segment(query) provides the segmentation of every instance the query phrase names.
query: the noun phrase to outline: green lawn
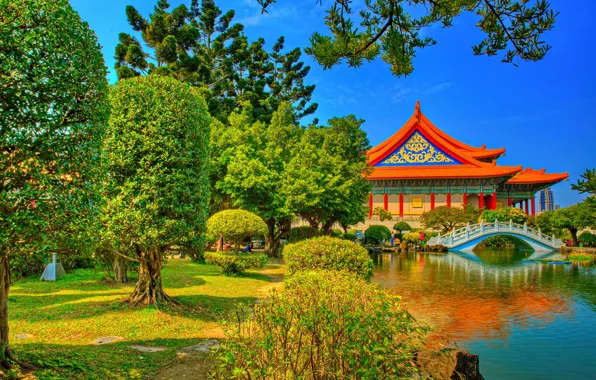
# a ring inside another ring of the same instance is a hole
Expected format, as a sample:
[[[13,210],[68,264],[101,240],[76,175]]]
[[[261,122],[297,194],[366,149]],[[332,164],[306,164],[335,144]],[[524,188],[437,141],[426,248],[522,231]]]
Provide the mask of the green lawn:
[[[9,301],[11,344],[17,355],[40,368],[36,374],[41,379],[79,378],[84,379],[134,379],[151,378],[160,368],[174,360],[176,349],[198,343],[201,339],[222,337],[222,331],[218,324],[222,314],[238,302],[254,302],[257,298],[265,296],[270,288],[276,285],[276,276],[283,272],[283,265],[271,264],[259,271],[250,271],[242,277],[224,277],[217,266],[194,264],[187,260],[171,259],[165,266],[163,272],[165,291],[181,303],[182,307],[158,309],[151,307],[133,309],[121,302],[133,289],[134,282],[121,286],[106,282],[104,273],[91,270],[78,270],[61,278],[56,283],[42,282],[35,278],[16,281],[11,289]],[[125,337],[123,342],[98,346],[89,345],[96,338],[113,335]],[[164,352],[144,353],[128,348],[134,344],[169,347]],[[33,338],[20,340],[13,338],[17,334],[32,334]]]

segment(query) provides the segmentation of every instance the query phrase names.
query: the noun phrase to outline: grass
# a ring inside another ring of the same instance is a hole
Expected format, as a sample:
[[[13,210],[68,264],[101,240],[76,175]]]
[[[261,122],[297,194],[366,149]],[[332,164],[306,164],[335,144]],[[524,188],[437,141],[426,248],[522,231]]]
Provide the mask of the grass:
[[[596,261],[596,256],[591,254],[581,253],[574,253],[569,255],[569,260],[573,262],[587,263],[591,263],[595,261]]]
[[[39,379],[140,379],[152,377],[160,368],[174,360],[176,349],[196,344],[204,338],[222,338],[222,331],[218,323],[222,314],[239,302],[252,302],[268,294],[268,289],[275,285],[275,277],[270,275],[283,272],[283,265],[271,264],[260,270],[248,271],[243,277],[225,277],[217,266],[193,264],[189,260],[171,259],[163,269],[164,290],[181,303],[182,307],[158,309],[154,307],[132,308],[121,302],[133,290],[134,282],[124,285],[117,285],[105,281],[105,274],[92,269],[78,270],[61,278],[56,282],[42,282],[35,278],[20,280],[13,284],[9,298],[10,328],[11,347],[16,351],[19,358],[24,359],[40,368],[36,373]],[[90,345],[91,340],[105,336],[122,336],[125,341],[99,346]],[[144,353],[130,349],[130,345],[163,346],[169,348],[162,352]],[[14,338],[15,334],[32,334],[32,338],[19,340]]]

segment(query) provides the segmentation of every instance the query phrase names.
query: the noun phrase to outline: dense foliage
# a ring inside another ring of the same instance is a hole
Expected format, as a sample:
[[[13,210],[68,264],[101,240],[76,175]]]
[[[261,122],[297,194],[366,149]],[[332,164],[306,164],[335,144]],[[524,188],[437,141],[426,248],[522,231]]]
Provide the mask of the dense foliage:
[[[593,206],[596,206],[596,197],[595,199],[596,191],[596,169],[587,169],[578,181],[577,184],[572,184],[572,189],[584,194],[586,193],[590,195],[587,199],[586,202]]]
[[[312,227],[322,229],[323,233],[329,234],[333,225],[338,221],[345,229],[350,225],[364,221],[365,211],[362,206],[370,190],[370,185],[363,174],[369,170],[366,160],[366,152],[370,147],[366,133],[359,128],[364,121],[351,115],[346,117],[329,119],[328,126],[309,126],[291,148],[291,158],[287,166],[285,181],[283,183],[283,191],[289,208],[309,222]]]
[[[147,20],[133,5],[126,6],[126,14],[129,24],[135,32],[140,33],[143,43],[132,35],[125,33],[119,34],[119,43],[115,48],[116,70],[120,79],[149,74],[166,75],[200,88],[208,103],[210,114],[224,122],[234,109],[249,103],[255,119],[268,122],[280,103],[286,101],[294,104],[297,118],[314,113],[318,105],[310,102],[315,85],[304,85],[304,79],[311,69],[300,61],[301,51],[297,48],[284,53],[284,37],[279,38],[268,53],[264,48],[265,42],[262,38],[250,43],[244,33],[244,26],[234,22],[235,11],[222,12],[213,0],[192,0],[189,7],[183,3],[171,10],[169,1],[159,0]]]
[[[399,232],[400,234],[404,231],[411,231],[412,229],[410,225],[406,222],[402,221],[398,222],[393,226],[393,228],[394,230]]]
[[[367,281],[372,278],[374,266],[367,250],[360,245],[353,242],[336,238],[324,236],[302,241],[297,243],[289,244],[284,248],[284,260],[286,264],[286,272],[287,276],[291,276],[301,271],[314,270],[343,270],[351,272]]]
[[[467,205],[467,207],[463,208],[443,206],[436,207],[432,210],[422,214],[422,221],[426,228],[440,229],[444,232],[447,232],[455,228],[471,223],[471,224],[476,223],[479,215],[479,210],[475,209],[473,205]]]
[[[10,285],[9,259],[24,255],[40,255],[51,252],[66,253],[84,253],[93,248],[96,243],[93,232],[99,193],[97,185],[101,182],[99,167],[101,140],[108,118],[108,89],[104,61],[95,35],[65,0],[48,1],[36,0],[20,1],[0,0],[0,250],[0,367],[10,367],[7,358],[12,356],[8,344],[8,311],[7,298]]]
[[[161,277],[161,263],[167,247],[175,244],[203,249],[209,197],[208,164],[209,125],[211,120],[204,101],[194,93],[191,87],[171,78],[158,76],[150,76],[118,81],[110,96],[112,111],[104,148],[107,170],[110,174],[106,183],[106,204],[104,216],[105,238],[117,252],[131,253],[130,259],[139,262],[139,275],[137,284],[129,300],[132,304],[141,303],[146,304],[170,300],[163,291]]]
[[[243,210],[225,210],[212,215],[207,222],[207,234],[209,241],[216,241],[219,237],[219,233],[223,234],[224,241],[229,241],[233,243],[237,254],[241,243],[252,236],[265,234],[267,231],[267,226],[260,217],[250,212]]]
[[[391,231],[386,226],[380,225],[370,225],[365,233],[366,242],[372,244],[380,244],[383,240],[387,241],[391,239]]]
[[[425,329],[419,326],[406,310],[402,308],[398,297],[389,295],[378,288],[377,284],[371,284],[349,273],[334,271],[303,272],[286,281],[283,294],[274,293],[265,301],[255,306],[254,312],[239,311],[226,326],[227,338],[215,354],[215,379],[242,378],[293,379],[385,379],[408,378],[416,375],[415,352],[423,344]]]
[[[525,212],[520,209],[511,207],[506,207],[495,210],[484,210],[481,215],[480,219],[486,222],[493,223],[496,219],[500,222],[506,222],[513,221],[513,223],[522,224],[527,222],[528,216]]]
[[[402,240],[406,242],[414,244],[420,241],[420,233],[416,232],[409,232],[407,233],[402,235]]]
[[[298,227],[294,227],[290,229],[288,241],[292,243],[304,240],[319,236],[320,235],[320,231],[310,226],[300,226]]]
[[[588,231],[584,231],[579,235],[578,240],[585,246],[589,246],[593,247],[596,246],[596,234],[594,234]]]
[[[536,219],[536,223],[541,229],[543,233],[550,234],[554,234],[560,237],[563,230],[567,230],[571,236],[571,239],[574,246],[578,246],[579,242],[577,236],[578,231],[585,228],[596,228],[596,208],[593,207],[590,202],[583,202],[578,204],[568,207],[553,211],[546,212],[539,215]]]
[[[380,207],[375,207],[372,214],[378,216],[380,221],[388,220],[392,220],[393,218],[391,212],[390,212],[379,206]]]
[[[238,254],[222,252],[205,252],[205,260],[207,264],[215,264],[222,268],[222,272],[226,275],[231,276],[241,275],[246,269],[255,268],[262,268],[268,261],[268,256],[264,254],[255,254],[251,253],[245,254]]]
[[[329,29],[330,35],[325,35],[315,32],[311,37],[311,46],[304,50],[311,55],[325,68],[330,68],[345,60],[350,67],[360,67],[364,60],[371,61],[379,56],[391,66],[391,71],[398,76],[410,74],[413,70],[413,60],[418,50],[436,44],[435,39],[429,36],[427,30],[433,26],[452,27],[454,18],[465,12],[475,13],[480,19],[476,25],[485,34],[485,38],[472,48],[474,54],[492,56],[504,51],[502,61],[515,64],[520,60],[529,61],[537,61],[542,59],[550,48],[543,38],[543,34],[552,29],[557,15],[546,0],[457,0],[440,1],[436,0],[366,0],[356,16],[352,4],[353,0],[334,0],[325,17],[325,22]],[[256,0],[264,10],[278,0]],[[355,19],[359,19],[359,25],[354,24]]]

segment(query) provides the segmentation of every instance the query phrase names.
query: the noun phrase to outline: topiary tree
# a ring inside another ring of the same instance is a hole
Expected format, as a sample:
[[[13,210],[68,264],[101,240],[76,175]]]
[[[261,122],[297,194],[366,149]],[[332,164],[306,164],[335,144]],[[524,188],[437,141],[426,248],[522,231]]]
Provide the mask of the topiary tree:
[[[382,240],[389,240],[391,237],[391,231],[386,226],[380,225],[371,225],[365,232],[365,237],[367,242],[371,242],[374,244],[380,244]]]
[[[408,232],[402,236],[402,240],[406,242],[415,244],[416,243],[419,241],[420,241],[420,234],[416,232]]]
[[[106,183],[106,204],[104,220],[106,238],[118,252],[132,251],[130,259],[139,263],[138,282],[128,300],[131,305],[142,304],[155,304],[172,300],[163,292],[161,268],[163,256],[169,245],[192,242],[195,247],[203,247],[209,197],[208,164],[208,151],[210,124],[211,120],[204,101],[188,86],[172,78],[152,75],[148,77],[138,77],[118,82],[114,87],[110,97],[112,110],[108,132],[105,141],[105,158],[110,175]]]
[[[443,206],[436,207],[432,210],[422,214],[422,221],[426,228],[440,229],[444,232],[447,232],[458,226],[464,225],[468,223],[475,223],[479,215],[479,210],[475,209],[472,205],[467,205],[467,208],[462,208]]]
[[[225,240],[231,241],[234,245],[235,252],[238,253],[240,248],[240,244],[249,237],[258,234],[267,234],[267,226],[263,220],[258,216],[250,212],[243,210],[224,210],[211,216],[207,222],[208,240],[213,241],[218,240],[221,231]]]
[[[287,276],[291,276],[300,271],[309,270],[346,270],[354,273],[360,277],[369,280],[372,278],[374,266],[372,261],[366,249],[356,243],[337,238],[323,236],[287,245],[284,249],[284,260],[286,264],[286,272]]]
[[[95,185],[100,182],[99,161],[102,135],[107,121],[109,109],[105,64],[95,35],[65,0],[34,0],[22,1],[0,0],[0,251],[0,374],[11,366],[9,362],[13,357],[9,344],[8,311],[8,295],[11,283],[9,260],[26,255],[48,255],[52,252],[63,253],[79,252],[93,248],[95,241],[92,225],[99,202],[99,191]]]
[[[236,314],[234,319],[225,325],[227,338],[214,353],[215,362],[213,375],[215,379],[231,379],[242,373],[244,378],[309,379],[391,379],[420,377],[415,362],[416,353],[424,344],[427,328],[420,326],[410,314],[401,306],[399,297],[390,295],[379,289],[379,285],[369,283],[350,273],[335,271],[301,272],[285,281],[283,293],[272,293],[270,297],[255,306],[254,311],[246,309]]]
[[[596,235],[588,231],[585,231],[580,234],[578,238],[579,242],[580,242],[587,246],[596,246]]]
[[[522,224],[528,222],[528,215],[523,211],[517,208],[509,207],[499,209],[495,210],[484,210],[480,217],[480,219],[485,221],[491,223],[497,220],[500,222],[508,222],[512,219],[513,223]]]
[[[401,222],[397,222],[393,227],[394,230],[399,232],[401,235],[402,231],[411,231],[411,226],[407,223],[403,221],[399,221]]]

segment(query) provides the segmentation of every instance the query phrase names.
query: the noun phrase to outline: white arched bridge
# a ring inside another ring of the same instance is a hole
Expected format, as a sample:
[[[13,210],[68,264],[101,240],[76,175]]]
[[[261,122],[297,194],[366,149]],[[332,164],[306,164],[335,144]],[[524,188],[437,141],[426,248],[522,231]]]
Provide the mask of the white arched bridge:
[[[481,222],[473,225],[468,224],[467,226],[453,231],[446,235],[440,235],[432,238],[428,241],[427,245],[441,245],[446,246],[449,250],[460,251],[471,251],[480,243],[486,239],[495,236],[513,236],[523,241],[533,248],[536,252],[547,252],[559,249],[565,245],[563,241],[556,239],[554,235],[548,236],[543,234],[540,229],[536,230],[528,227],[526,223],[522,225],[511,222],[502,222],[496,221],[492,223]]]

